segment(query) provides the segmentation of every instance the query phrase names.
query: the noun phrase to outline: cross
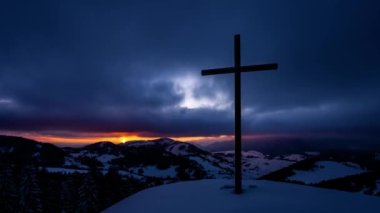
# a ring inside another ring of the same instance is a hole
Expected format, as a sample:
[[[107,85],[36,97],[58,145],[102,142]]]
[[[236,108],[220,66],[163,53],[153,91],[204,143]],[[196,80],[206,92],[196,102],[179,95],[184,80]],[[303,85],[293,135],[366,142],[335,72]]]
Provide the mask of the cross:
[[[274,70],[278,68],[278,64],[276,63],[245,66],[241,66],[240,41],[240,35],[238,34],[234,36],[234,67],[211,69],[202,70],[202,76],[211,75],[223,74],[234,73],[235,89],[235,194],[242,194],[242,179],[241,156],[241,72],[265,71],[270,70]]]

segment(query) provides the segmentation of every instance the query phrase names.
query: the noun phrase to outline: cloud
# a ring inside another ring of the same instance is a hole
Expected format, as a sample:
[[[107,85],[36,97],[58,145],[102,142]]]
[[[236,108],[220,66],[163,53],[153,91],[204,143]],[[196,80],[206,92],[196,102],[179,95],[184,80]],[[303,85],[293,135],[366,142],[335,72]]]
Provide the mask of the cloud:
[[[194,109],[203,108],[217,110],[231,110],[231,98],[227,96],[223,89],[218,87],[212,80],[207,79],[203,79],[199,76],[195,76],[190,74],[181,74],[183,75],[173,78],[172,80],[175,86],[177,93],[183,97],[181,101],[177,106],[181,108]]]
[[[380,62],[380,8],[377,2],[320,1],[316,2],[241,1],[237,4],[230,1],[193,1],[189,2],[163,1],[114,1],[110,2],[46,1],[18,3],[4,0],[0,5],[0,23],[2,27],[0,38],[0,130],[31,131],[53,130],[58,131],[95,132],[133,131],[153,135],[212,135],[233,133],[233,75],[200,77],[200,69],[228,66],[233,65],[233,34],[239,31],[242,35],[242,65],[277,61],[281,66],[276,72],[243,73],[242,94],[245,133],[278,132],[292,133],[336,131],[345,134],[367,134],[377,138],[380,118],[378,111],[380,86],[378,82]]]

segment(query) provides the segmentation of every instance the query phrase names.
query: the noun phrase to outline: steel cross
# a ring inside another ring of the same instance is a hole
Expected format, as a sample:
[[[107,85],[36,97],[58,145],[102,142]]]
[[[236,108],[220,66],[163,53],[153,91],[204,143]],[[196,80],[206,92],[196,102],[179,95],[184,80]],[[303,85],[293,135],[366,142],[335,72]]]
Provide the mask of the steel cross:
[[[277,63],[265,64],[245,66],[241,66],[240,36],[239,34],[234,36],[234,67],[211,69],[202,70],[202,76],[222,74],[234,73],[235,87],[235,193],[238,194],[242,193],[242,178],[241,155],[241,72],[265,71],[270,70],[275,70],[279,67]]]

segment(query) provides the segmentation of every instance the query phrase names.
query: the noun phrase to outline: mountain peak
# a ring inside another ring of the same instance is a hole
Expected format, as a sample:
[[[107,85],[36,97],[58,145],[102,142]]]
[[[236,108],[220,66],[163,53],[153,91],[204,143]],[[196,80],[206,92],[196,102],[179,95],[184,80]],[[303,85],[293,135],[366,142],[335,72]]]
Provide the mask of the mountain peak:
[[[108,148],[112,148],[116,146],[114,143],[107,141],[102,141],[98,142],[91,144],[85,146],[84,148],[97,148],[101,149]]]
[[[161,138],[157,139],[151,141],[156,142],[163,144],[176,142],[176,141],[172,139],[167,137],[162,137],[164,138]]]

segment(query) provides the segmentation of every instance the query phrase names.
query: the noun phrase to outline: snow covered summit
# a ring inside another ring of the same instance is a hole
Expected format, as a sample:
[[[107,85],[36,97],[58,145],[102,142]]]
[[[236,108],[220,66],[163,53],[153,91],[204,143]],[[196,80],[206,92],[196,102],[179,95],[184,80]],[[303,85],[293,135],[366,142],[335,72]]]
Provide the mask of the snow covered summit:
[[[284,183],[265,181],[254,181],[254,186],[250,186],[247,180],[244,193],[240,195],[236,195],[232,193],[232,180],[202,180],[196,181],[183,182],[155,187],[140,192],[123,200],[103,212],[108,213],[128,212],[139,213],[155,213],[159,212],[172,213],[176,212],[187,213],[209,213],[213,212],[222,213],[248,213],[250,212],[271,213],[279,212],[284,213],[290,212],[291,213],[301,212],[316,213],[340,212],[349,213],[376,213],[380,212],[380,199],[377,197],[338,191],[317,188],[306,186]]]

